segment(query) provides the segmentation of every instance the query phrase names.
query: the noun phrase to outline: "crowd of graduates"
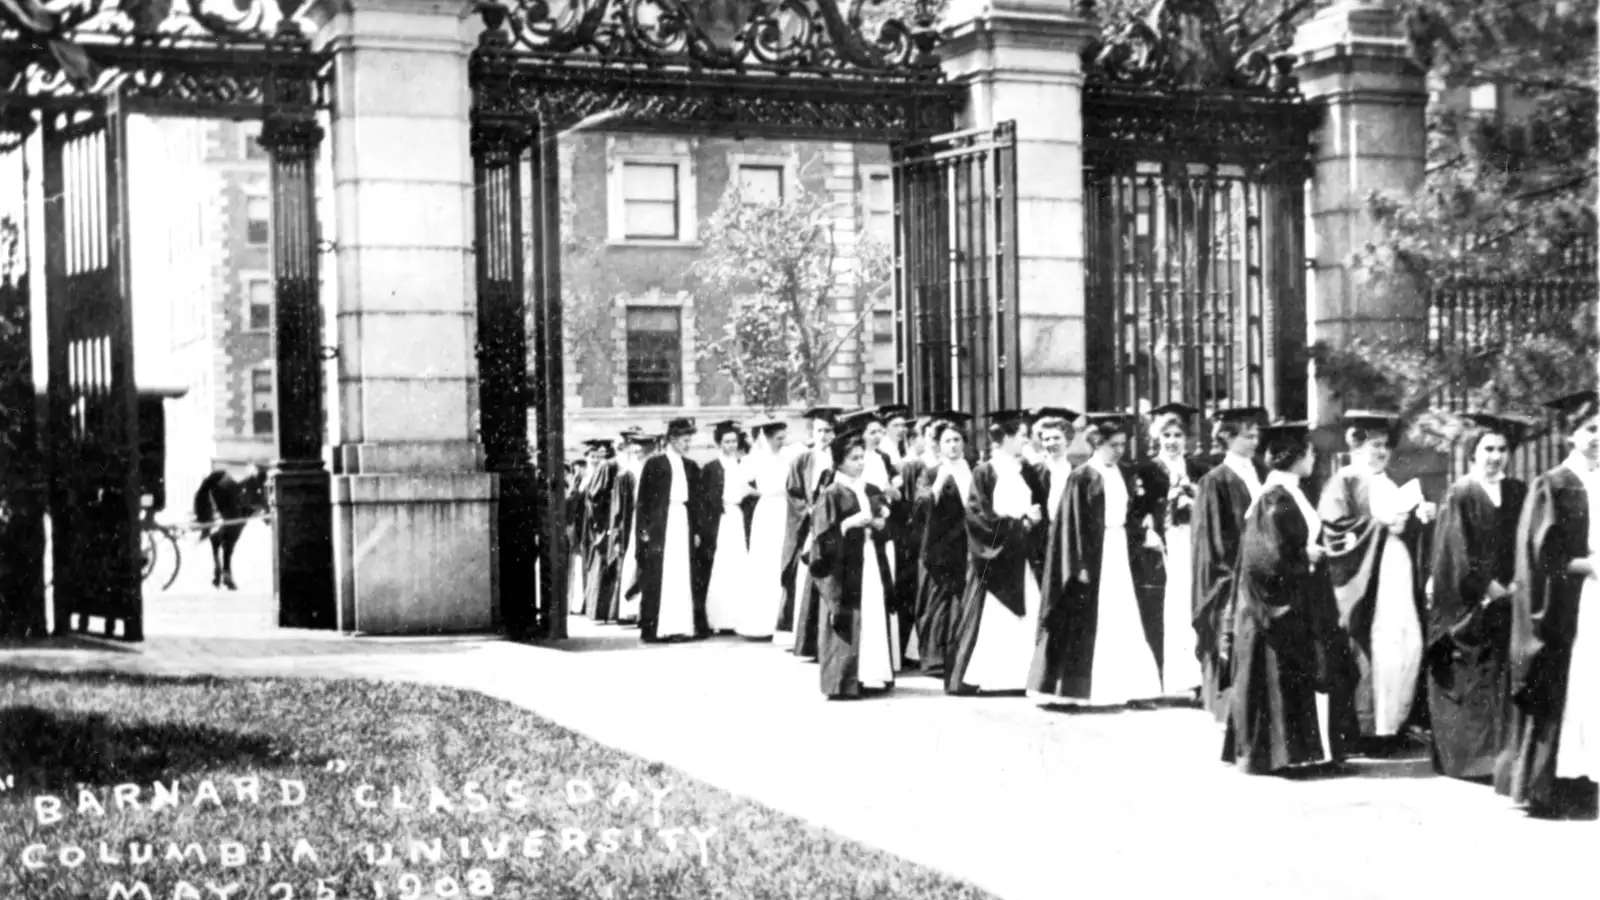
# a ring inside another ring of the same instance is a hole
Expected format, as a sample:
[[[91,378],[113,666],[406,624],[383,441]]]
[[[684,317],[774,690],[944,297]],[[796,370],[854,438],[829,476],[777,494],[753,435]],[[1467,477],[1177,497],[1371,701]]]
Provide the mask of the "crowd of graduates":
[[[1306,423],[1268,422],[1261,408],[1216,409],[1208,444],[1191,432],[1199,410],[1172,403],[1141,416],[1044,408],[986,415],[987,452],[979,462],[967,414],[950,410],[914,417],[906,407],[808,410],[809,444],[788,441],[788,424],[769,417],[712,426],[717,457],[701,466],[687,456],[696,423],[674,419],[664,436],[624,434],[620,457],[611,441],[594,441],[573,474],[568,499],[571,609],[602,622],[637,623],[644,642],[699,639],[723,632],[773,643],[819,665],[821,691],[830,700],[883,695],[909,673],[936,678],[950,695],[1026,694],[1046,706],[1141,707],[1186,700],[1208,709],[1223,732],[1221,759],[1250,774],[1311,772],[1425,742],[1442,774],[1491,783],[1536,815],[1563,817],[1592,807],[1600,756],[1600,637],[1580,643],[1580,618],[1600,601],[1600,519],[1600,395],[1590,391],[1551,401],[1573,450],[1564,463],[1527,485],[1505,475],[1507,462],[1531,427],[1525,420],[1473,413],[1461,440],[1470,468],[1436,505],[1386,471],[1403,426],[1393,414],[1351,412],[1344,419],[1349,460],[1310,494],[1317,454]],[[1080,432],[1090,458],[1074,466],[1067,452]],[[1143,438],[1152,444],[1148,458],[1131,460],[1130,443]]]

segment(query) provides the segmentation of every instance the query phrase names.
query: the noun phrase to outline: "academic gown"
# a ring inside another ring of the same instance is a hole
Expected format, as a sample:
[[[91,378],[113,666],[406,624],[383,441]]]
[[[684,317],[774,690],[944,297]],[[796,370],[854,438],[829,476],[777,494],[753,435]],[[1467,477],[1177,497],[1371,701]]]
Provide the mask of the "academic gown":
[[[800,455],[791,463],[787,485],[789,500],[789,519],[785,533],[784,568],[781,574],[785,600],[777,625],[778,632],[793,632],[793,654],[804,659],[815,659],[818,655],[819,601],[809,581],[808,573],[800,570],[807,560],[808,543],[811,536],[811,508],[821,490],[831,482],[832,468],[825,466],[822,455],[815,450]]]
[[[616,520],[614,545],[619,559],[616,598],[616,617],[619,622],[636,621],[637,592],[635,586],[637,579],[637,568],[635,528],[635,513],[637,497],[638,473],[630,467],[622,466],[617,477],[613,509]]]
[[[920,545],[922,576],[919,580],[916,610],[921,672],[931,677],[944,678],[954,627],[966,588],[968,572],[966,505],[956,478],[952,475],[939,478],[939,469],[924,467],[918,487],[917,503],[920,507],[923,530]]]
[[[1193,576],[1192,517],[1196,486],[1208,470],[1202,461],[1193,457],[1182,458],[1183,478],[1189,482],[1182,503],[1172,496],[1174,477],[1167,464],[1158,456],[1142,463],[1138,470],[1143,515],[1161,538],[1165,551],[1135,553],[1136,582],[1142,582],[1141,610],[1146,616],[1146,628],[1157,642],[1156,651],[1166,693],[1189,690],[1203,681],[1195,648],[1193,617]]]
[[[1428,685],[1428,700],[1433,728],[1433,760],[1436,771],[1454,778],[1487,778],[1493,775],[1496,758],[1504,748],[1511,719],[1511,706],[1508,662],[1512,603],[1509,597],[1483,605],[1489,583],[1514,584],[1516,560],[1516,529],[1528,488],[1521,481],[1504,477],[1499,483],[1500,503],[1497,507],[1478,479],[1464,476],[1448,490],[1435,524],[1424,670]]]
[[[1202,667],[1202,702],[1220,724],[1227,720],[1227,692],[1231,679],[1231,671],[1227,662],[1232,638],[1234,581],[1240,534],[1252,499],[1246,482],[1228,466],[1218,463],[1197,482],[1195,503],[1192,508],[1193,624],[1196,634],[1196,652]],[[1259,478],[1265,479],[1265,468],[1256,463],[1255,468]]]
[[[1067,479],[1059,510],[1053,510],[1043,568],[1045,586],[1027,688],[1034,693],[1101,704],[1115,704],[1156,697],[1160,692],[1159,672],[1141,614],[1131,566],[1132,550],[1144,544],[1143,515],[1134,495],[1134,473],[1130,467],[1118,465],[1113,476],[1119,479],[1125,495],[1119,522],[1108,519],[1107,472],[1092,462],[1076,468]],[[1107,546],[1107,540],[1120,540],[1121,547]],[[1078,577],[1085,571],[1090,576],[1087,584]]]
[[[587,489],[590,473],[586,469],[584,476],[568,491],[565,506],[567,517],[566,533],[568,558],[567,579],[567,604],[569,613],[586,614],[587,593],[585,589],[585,578],[587,551],[589,540],[587,525]]]
[[[917,491],[926,464],[922,459],[902,457],[892,471],[900,478],[901,499],[891,507],[895,560],[895,592],[899,602],[898,614],[901,656],[911,663],[919,661],[921,653],[921,637],[917,627],[921,570],[920,563],[926,508],[919,506]],[[910,646],[913,634],[917,637],[916,647]]]
[[[1406,706],[1400,717],[1417,712],[1415,692],[1420,683],[1422,650],[1421,623],[1427,619],[1423,591],[1427,575],[1420,570],[1422,527],[1414,515],[1408,518],[1404,532],[1397,538],[1371,515],[1372,473],[1348,465],[1332,475],[1322,491],[1317,510],[1324,522],[1325,562],[1338,611],[1339,636],[1330,653],[1329,691],[1331,742],[1335,757],[1360,752],[1359,739],[1399,734],[1400,725],[1393,707]],[[1378,601],[1385,578],[1403,578],[1409,574],[1411,583],[1410,604],[1384,610]],[[1375,642],[1380,617],[1405,624],[1392,626],[1403,636],[1408,625],[1416,628],[1414,646],[1386,639]],[[1386,573],[1384,555],[1394,542],[1403,543],[1413,565]]]
[[[641,639],[648,642],[678,636],[690,636],[702,633],[700,619],[695,613],[693,578],[694,501],[699,481],[699,467],[692,460],[681,458],[685,482],[682,493],[675,490],[672,466],[666,453],[648,459],[641,472],[637,514],[638,564],[641,592],[640,617]],[[667,558],[668,548],[683,553],[681,557]],[[672,608],[663,610],[663,604],[673,604]],[[672,510],[673,505],[681,506],[681,510]]]
[[[1329,619],[1331,602],[1323,575],[1308,557],[1312,527],[1290,490],[1282,485],[1268,485],[1248,515],[1241,532],[1238,565],[1235,572],[1236,604],[1228,729],[1222,759],[1249,774],[1268,774],[1292,765],[1319,762],[1326,759],[1315,697],[1321,682],[1321,647]]]
[[[1558,783],[1562,736],[1582,603],[1591,602],[1595,589],[1586,585],[1593,580],[1567,571],[1568,564],[1591,554],[1591,500],[1585,482],[1565,463],[1534,480],[1516,533],[1516,589],[1511,608],[1510,685],[1514,707],[1508,744],[1496,765],[1495,789],[1518,803],[1539,807],[1552,807],[1561,797]]]
[[[988,600],[991,596],[1013,616],[1027,615],[1028,580],[1034,580],[1034,591],[1038,590],[1037,572],[1042,561],[1042,534],[1048,529],[1048,520],[1028,527],[1022,518],[998,514],[995,507],[995,491],[999,476],[992,461],[974,467],[965,513],[968,557],[968,578],[947,648],[946,691],[959,692],[969,687],[966,677],[980,642],[984,613]],[[1042,508],[1048,503],[1047,492],[1032,468],[1023,463],[1019,470],[1033,503]],[[1027,659],[1018,659],[1018,689],[1026,685]]]
[[[616,501],[619,466],[614,459],[600,463],[594,479],[589,482],[584,494],[585,509],[584,518],[586,536],[584,589],[585,593],[585,610],[595,622],[610,622],[617,618],[617,586],[620,579],[621,555],[618,551],[616,537],[619,526],[616,515],[618,505]]]
[[[831,698],[860,696],[864,688],[860,677],[864,653],[877,652],[880,666],[886,666],[890,650],[886,617],[864,607],[863,600],[869,549],[878,561],[880,599],[893,589],[887,558],[880,543],[867,541],[867,528],[842,529],[843,522],[863,509],[856,491],[849,486],[830,482],[819,493],[812,510],[812,533],[815,537],[808,564],[812,583],[820,601],[819,663],[822,694]],[[887,499],[870,484],[864,488],[870,502],[887,506]],[[866,647],[865,641],[878,641],[882,646]]]

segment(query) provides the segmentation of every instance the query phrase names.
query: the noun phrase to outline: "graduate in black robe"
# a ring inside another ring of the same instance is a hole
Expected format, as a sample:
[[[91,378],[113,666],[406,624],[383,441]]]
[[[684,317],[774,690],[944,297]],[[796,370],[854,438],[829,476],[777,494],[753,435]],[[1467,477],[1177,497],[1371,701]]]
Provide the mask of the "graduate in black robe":
[[[830,700],[860,697],[869,687],[863,684],[863,668],[872,668],[892,686],[891,655],[886,599],[893,588],[887,556],[875,535],[888,529],[888,501],[875,487],[861,482],[865,450],[860,430],[844,429],[831,440],[829,450],[834,470],[840,475],[819,491],[812,513],[814,538],[808,564],[821,608],[819,646],[821,692]],[[878,578],[872,594],[878,602],[870,605],[866,600],[867,578]]]
[[[613,551],[617,560],[617,575],[612,605],[618,623],[632,620],[622,615],[623,605],[632,586],[629,582],[636,579],[637,572],[636,563],[629,572],[628,561],[631,549],[635,547],[634,520],[638,484],[637,471],[624,459],[619,459],[612,508],[614,523]],[[625,444],[632,444],[638,440],[638,436],[625,434],[623,438]]]
[[[1546,404],[1560,413],[1573,450],[1565,462],[1534,481],[1518,527],[1515,583],[1511,613],[1510,685],[1514,708],[1510,739],[1495,768],[1495,789],[1541,818],[1592,814],[1594,805],[1594,737],[1576,741],[1563,734],[1576,723],[1592,733],[1596,719],[1596,665],[1600,663],[1599,629],[1586,636],[1579,630],[1580,618],[1597,615],[1583,610],[1600,600],[1600,561],[1590,535],[1600,496],[1600,396],[1591,389]]]
[[[939,679],[945,676],[954,621],[966,589],[968,570],[966,503],[971,488],[972,472],[966,458],[966,433],[948,413],[935,420],[927,440],[939,450],[939,465],[923,466],[917,489],[917,504],[922,509],[920,552],[922,567],[916,602],[916,623],[921,654],[919,662],[922,673]]]
[[[612,441],[595,439],[584,442],[594,453],[591,475],[584,493],[585,508],[583,518],[586,535],[584,559],[585,610],[595,622],[610,622],[616,620],[618,587],[622,557],[618,551],[617,484],[620,473]]]
[[[590,461],[596,451],[586,450],[588,458],[573,462],[565,504],[568,564],[565,593],[569,614],[587,614],[587,597],[584,587],[589,536],[587,526],[587,490],[592,468]]]
[[[1270,471],[1262,493],[1249,509],[1240,537],[1239,561],[1235,571],[1236,597],[1229,717],[1222,758],[1248,774],[1272,774],[1293,766],[1319,763],[1326,759],[1317,695],[1322,685],[1321,660],[1331,601],[1320,563],[1324,551],[1318,542],[1320,520],[1300,484],[1314,467],[1315,455],[1305,423],[1283,423],[1263,429]]]
[[[916,490],[923,465],[920,459],[922,443],[909,407],[900,404],[878,406],[877,412],[885,423],[886,437],[880,446],[889,456],[891,473],[899,485],[900,496],[892,503],[888,532],[895,551],[895,589],[901,657],[907,667],[917,663],[920,645],[911,638],[916,632],[915,607],[919,574],[918,562],[922,531],[915,522]]]
[[[805,660],[817,659],[819,620],[817,598],[809,586],[809,575],[801,570],[806,561],[811,535],[811,507],[821,489],[826,486],[832,465],[830,448],[836,420],[841,410],[835,407],[813,407],[803,414],[811,423],[811,449],[797,455],[790,465],[787,487],[789,502],[783,554],[783,566],[779,574],[784,594],[784,602],[777,621],[775,642],[780,643],[785,634],[792,640],[792,653]]]
[[[1132,552],[1147,542],[1135,498],[1133,469],[1121,463],[1130,439],[1130,417],[1119,413],[1090,414],[1085,435],[1094,455],[1070,474],[1058,509],[1052,511],[1043,566],[1044,589],[1027,688],[1047,699],[1106,706],[1154,699],[1161,694],[1159,669],[1145,630],[1131,564]]]
[[[1450,487],[1435,524],[1424,666],[1433,736],[1433,760],[1436,771],[1454,778],[1489,779],[1508,737],[1511,715],[1509,656],[1512,594],[1515,586],[1516,528],[1528,492],[1524,482],[1504,476],[1509,456],[1526,430],[1523,422],[1476,413],[1467,417],[1476,427],[1464,437],[1470,472]]]
[[[968,579],[947,651],[946,692],[954,694],[1021,692],[1025,690],[1039,597],[1039,578],[1047,496],[1033,469],[1026,465],[1021,455],[1028,438],[1027,412],[1009,410],[990,413],[990,459],[974,468],[966,509]]]
[[[1136,491],[1140,507],[1137,518],[1156,534],[1160,548],[1135,553],[1136,580],[1141,591],[1141,606],[1162,673],[1164,694],[1197,699],[1203,679],[1196,651],[1193,606],[1192,516],[1198,481],[1209,471],[1204,461],[1189,454],[1191,424],[1199,409],[1175,402],[1152,409],[1149,431],[1154,453],[1136,467]]]
[[[1198,481],[1192,512],[1193,624],[1196,635],[1196,653],[1202,668],[1201,702],[1220,724],[1227,719],[1227,691],[1231,678],[1230,657],[1232,640],[1234,576],[1245,513],[1259,491],[1267,472],[1255,458],[1265,409],[1245,407],[1217,411],[1216,440],[1226,443],[1227,453]]]
[[[1409,511],[1399,509],[1399,489],[1386,472],[1391,451],[1403,431],[1398,415],[1348,410],[1344,418],[1351,461],[1323,484],[1317,508],[1324,525],[1325,562],[1338,611],[1338,626],[1342,636],[1330,659],[1330,739],[1334,755],[1386,755],[1407,745],[1426,721],[1427,708],[1420,696],[1425,645],[1425,557],[1421,543],[1437,507],[1425,501]]]
[[[675,419],[669,422],[666,451],[648,459],[641,472],[636,521],[637,552],[641,598],[640,617],[641,640],[646,642],[704,636],[703,612],[694,601],[694,556],[699,536],[695,526],[694,501],[699,485],[699,467],[685,455],[696,428],[690,419]]]

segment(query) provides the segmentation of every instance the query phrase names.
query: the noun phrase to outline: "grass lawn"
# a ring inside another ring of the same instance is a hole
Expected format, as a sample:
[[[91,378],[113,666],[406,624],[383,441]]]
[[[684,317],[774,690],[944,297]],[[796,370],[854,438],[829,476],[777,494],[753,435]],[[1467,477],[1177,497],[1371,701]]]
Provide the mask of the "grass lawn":
[[[54,675],[0,669],[0,900],[131,897],[180,897],[285,900],[464,897],[686,900],[690,898],[976,898],[990,896],[973,886],[848,840],[652,763],[603,746],[503,702],[465,691],[359,681],[174,679],[104,674]]]

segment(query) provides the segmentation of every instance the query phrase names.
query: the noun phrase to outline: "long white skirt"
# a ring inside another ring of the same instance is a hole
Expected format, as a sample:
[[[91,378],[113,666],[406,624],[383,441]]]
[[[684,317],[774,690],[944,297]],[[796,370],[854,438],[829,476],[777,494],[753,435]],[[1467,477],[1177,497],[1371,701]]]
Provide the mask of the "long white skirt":
[[[659,609],[657,613],[657,638],[693,635],[695,630],[691,573],[689,526],[686,506],[682,503],[669,503],[663,548]]]
[[[750,588],[749,567],[742,509],[736,505],[724,512],[719,523],[716,548],[706,599],[706,615],[709,628],[713,631],[732,630],[739,624],[742,595]]]
[[[1160,696],[1162,685],[1159,671],[1145,635],[1132,575],[1125,528],[1108,526],[1105,531],[1099,578],[1096,630],[1091,671],[1090,705],[1116,705]]]
[[[1037,581],[1030,567],[1024,578],[1025,594],[1025,609],[1022,616],[1016,615],[992,594],[986,594],[977,640],[963,682],[972,687],[987,691],[1025,691],[1035,643],[1040,598]]]
[[[1170,526],[1166,533],[1166,580],[1163,605],[1163,653],[1162,686],[1167,694],[1186,694],[1202,686],[1202,675],[1196,647],[1197,642],[1192,613],[1192,551],[1190,525]]]
[[[1600,641],[1589,639],[1600,632],[1600,612],[1592,612],[1600,602],[1600,582],[1586,577],[1581,590],[1578,614],[1578,625],[1574,639],[1557,754],[1557,778],[1586,778],[1600,782]]]
[[[569,556],[568,583],[569,592],[568,609],[568,614],[581,614],[585,612],[586,595],[585,586],[585,561],[582,554],[574,553]]]
[[[760,497],[754,510],[746,562],[746,577],[741,592],[744,599],[740,602],[736,631],[739,635],[750,638],[765,638],[773,635],[783,599],[783,589],[780,577],[787,509],[786,498],[780,495]]]
[[[896,634],[891,630],[883,584],[884,573],[880,573],[875,545],[870,537],[864,541],[861,592],[861,642],[858,661],[858,678],[864,688],[882,688],[892,686],[897,669],[898,643]]]
[[[619,621],[637,621],[640,609],[640,594],[635,594],[631,597],[626,596],[627,592],[637,576],[637,538],[634,519],[631,515],[627,527],[630,538],[628,548],[625,553],[621,570],[619,592],[620,600],[618,614]]]
[[[892,670],[898,672],[902,667],[904,662],[900,648],[900,623],[897,615],[887,615],[887,621],[890,637],[891,658]],[[885,551],[889,570],[888,577],[892,585],[896,576],[896,546],[892,540],[885,543]]]
[[[1420,674],[1424,639],[1413,596],[1412,558],[1404,543],[1390,534],[1382,538],[1387,541],[1377,575],[1379,579],[1371,628],[1371,658],[1375,727],[1377,735],[1397,734],[1411,711]]]

